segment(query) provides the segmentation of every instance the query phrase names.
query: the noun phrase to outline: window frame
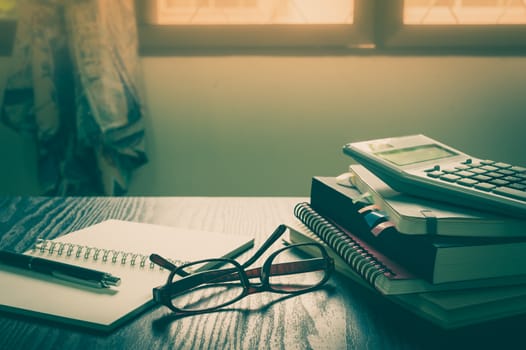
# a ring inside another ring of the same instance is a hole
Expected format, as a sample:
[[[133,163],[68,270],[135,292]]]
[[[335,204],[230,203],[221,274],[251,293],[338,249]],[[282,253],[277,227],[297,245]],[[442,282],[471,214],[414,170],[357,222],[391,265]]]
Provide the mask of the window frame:
[[[260,25],[155,25],[155,12],[149,5],[149,0],[136,0],[137,7],[140,46],[143,53],[162,53],[174,50],[245,49],[282,49],[315,48],[319,49],[336,48],[349,48],[372,47],[374,40],[374,23],[373,19],[375,0],[355,0],[354,19],[352,24],[282,24]]]
[[[381,28],[376,31],[380,36],[379,41],[383,49],[415,49],[426,50],[431,49],[468,50],[509,51],[526,51],[526,24],[511,24],[457,25],[453,24],[441,25],[404,25],[403,20],[403,0],[377,0],[383,3],[381,7],[382,14],[379,23]],[[480,35],[483,30],[484,35]]]
[[[354,20],[352,24],[311,24],[240,25],[157,25],[152,23],[153,15],[150,0],[135,0],[137,16],[140,54],[145,56],[194,53],[220,54],[229,53],[255,53],[285,54],[289,52],[305,54],[312,53],[357,54],[457,54],[526,55],[526,25],[403,25],[403,0],[355,0]],[[8,19],[0,19],[0,56],[11,55],[16,27],[16,20]]]

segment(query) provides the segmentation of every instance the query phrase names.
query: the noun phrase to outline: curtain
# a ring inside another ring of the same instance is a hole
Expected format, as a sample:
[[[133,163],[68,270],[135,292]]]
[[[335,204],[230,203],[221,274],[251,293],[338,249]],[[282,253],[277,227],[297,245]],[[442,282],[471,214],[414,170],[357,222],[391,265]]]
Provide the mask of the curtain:
[[[131,173],[147,161],[144,145],[144,107],[141,99],[137,31],[134,4],[134,0],[20,0],[18,4],[19,18],[12,60],[13,65],[7,80],[2,111],[2,122],[21,133],[28,135],[36,140],[38,159],[38,178],[45,195],[122,195],[127,191]]]

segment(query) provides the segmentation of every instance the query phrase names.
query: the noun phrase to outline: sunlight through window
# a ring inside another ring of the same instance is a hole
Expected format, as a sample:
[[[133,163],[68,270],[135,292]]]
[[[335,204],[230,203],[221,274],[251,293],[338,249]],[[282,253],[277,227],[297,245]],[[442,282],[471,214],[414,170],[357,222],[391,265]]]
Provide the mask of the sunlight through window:
[[[456,25],[497,24],[501,25],[512,24],[526,24],[526,0],[404,0],[404,24],[413,25],[419,24],[422,25]]]
[[[196,25],[221,24],[353,24],[354,0],[157,0],[157,24],[191,24]]]

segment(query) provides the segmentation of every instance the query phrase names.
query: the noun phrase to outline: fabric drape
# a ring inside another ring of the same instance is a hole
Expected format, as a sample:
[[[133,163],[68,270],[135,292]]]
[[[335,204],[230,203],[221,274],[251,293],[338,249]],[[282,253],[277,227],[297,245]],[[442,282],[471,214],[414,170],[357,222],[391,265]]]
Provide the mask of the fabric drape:
[[[126,193],[131,172],[147,161],[144,145],[144,108],[140,91],[140,73],[134,0],[20,0],[18,6],[19,19],[12,60],[13,66],[7,81],[2,112],[2,121],[17,131],[35,138],[38,149],[38,176],[44,193],[48,195],[90,195],[103,194],[120,195]]]

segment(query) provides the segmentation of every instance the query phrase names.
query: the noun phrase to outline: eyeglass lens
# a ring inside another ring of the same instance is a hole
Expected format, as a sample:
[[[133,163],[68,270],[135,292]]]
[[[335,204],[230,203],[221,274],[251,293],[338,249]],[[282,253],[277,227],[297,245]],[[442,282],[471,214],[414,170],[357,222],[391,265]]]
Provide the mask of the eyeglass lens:
[[[241,275],[242,271],[238,266],[227,262],[220,269],[227,271],[226,275],[228,278],[222,278],[219,276],[208,281],[194,286],[171,295],[171,302],[174,307],[183,311],[199,311],[217,308],[236,300],[243,295],[245,288],[242,282]],[[203,266],[207,264],[207,262],[202,263],[188,264],[187,268],[195,271],[199,270],[203,270]],[[181,277],[175,277],[174,283]]]
[[[300,292],[317,286],[324,281],[328,272],[326,266],[326,262],[323,258],[322,248],[316,245],[308,245],[309,253],[309,257],[304,256],[300,257],[291,251],[295,250],[294,246],[288,247],[275,256],[271,261],[272,266],[269,270],[268,281],[270,287],[273,291],[291,293]],[[287,266],[290,272],[283,273],[283,269],[278,268],[281,266]],[[316,261],[318,264],[311,264]]]

